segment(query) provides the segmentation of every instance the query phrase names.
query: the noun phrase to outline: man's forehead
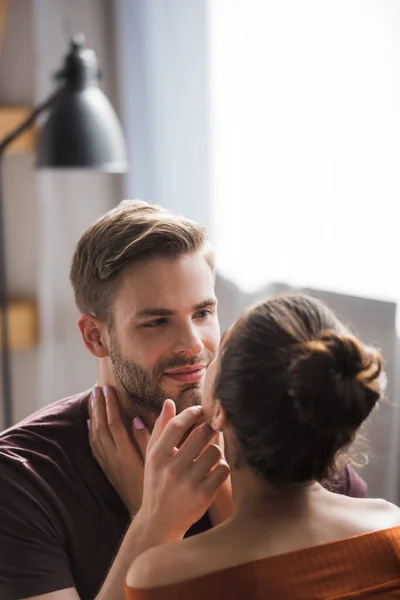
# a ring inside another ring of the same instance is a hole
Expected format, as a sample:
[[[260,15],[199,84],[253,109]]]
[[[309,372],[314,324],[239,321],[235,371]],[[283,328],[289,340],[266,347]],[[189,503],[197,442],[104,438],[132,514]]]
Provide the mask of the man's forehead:
[[[135,314],[150,309],[162,309],[179,312],[184,311],[189,311],[202,305],[216,304],[213,274],[208,264],[202,260],[180,262],[169,259],[165,259],[156,263],[156,259],[145,264],[135,265],[126,269],[121,281],[121,285],[116,296],[117,304],[124,304],[126,309]]]

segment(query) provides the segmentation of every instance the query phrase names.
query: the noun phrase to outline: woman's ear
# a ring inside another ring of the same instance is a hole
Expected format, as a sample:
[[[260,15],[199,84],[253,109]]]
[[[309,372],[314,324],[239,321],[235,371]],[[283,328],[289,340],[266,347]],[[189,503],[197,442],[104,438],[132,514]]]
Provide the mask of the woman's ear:
[[[222,406],[219,400],[215,400],[213,408],[213,415],[211,421],[211,426],[213,430],[218,431],[222,431],[226,423],[226,411]]]
[[[98,358],[104,358],[109,356],[108,347],[105,342],[107,340],[106,325],[94,316],[86,313],[85,314],[81,314],[78,320],[78,326],[80,330],[84,344],[91,354]]]

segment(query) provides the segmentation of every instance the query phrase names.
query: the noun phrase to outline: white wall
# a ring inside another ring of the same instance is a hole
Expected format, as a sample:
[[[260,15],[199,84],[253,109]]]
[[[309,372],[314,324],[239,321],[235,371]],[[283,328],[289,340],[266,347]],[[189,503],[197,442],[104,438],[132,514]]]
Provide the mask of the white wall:
[[[341,292],[347,294],[391,300],[400,298],[400,279],[392,274],[398,270],[398,222],[397,209],[400,187],[398,168],[400,161],[400,3],[396,0],[210,0],[210,59],[213,169],[213,219],[218,232],[217,245],[218,267],[223,274],[248,291],[256,290],[268,280]],[[225,223],[229,213],[229,228]]]

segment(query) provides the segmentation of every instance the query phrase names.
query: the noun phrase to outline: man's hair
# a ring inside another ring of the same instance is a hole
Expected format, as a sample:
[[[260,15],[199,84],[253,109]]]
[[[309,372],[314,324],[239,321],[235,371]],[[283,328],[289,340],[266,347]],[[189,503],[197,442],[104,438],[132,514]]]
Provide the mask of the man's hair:
[[[70,274],[70,278],[74,291],[76,304],[82,313],[90,313],[111,323],[113,315],[112,303],[119,286],[121,274],[125,268],[136,262],[151,258],[162,257],[178,258],[185,255],[203,251],[206,260],[214,273],[214,257],[212,249],[205,236],[205,228],[199,224],[180,215],[169,211],[160,206],[137,200],[124,200],[119,205],[102,216],[83,233],[74,250]]]

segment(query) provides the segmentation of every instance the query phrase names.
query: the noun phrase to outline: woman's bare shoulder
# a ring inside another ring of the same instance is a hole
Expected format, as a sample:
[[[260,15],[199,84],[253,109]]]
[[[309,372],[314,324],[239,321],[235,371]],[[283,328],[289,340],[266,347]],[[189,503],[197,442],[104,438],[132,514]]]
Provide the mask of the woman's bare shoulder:
[[[376,510],[381,514],[383,520],[387,528],[395,527],[400,525],[400,508],[394,504],[385,500],[381,499],[377,499],[373,501]]]
[[[128,572],[126,580],[127,585],[136,589],[144,589],[164,586],[195,578],[213,570],[213,559],[207,551],[209,537],[207,532],[193,537],[178,541],[168,543],[149,549],[134,560]],[[200,551],[204,559],[198,561]]]
[[[365,519],[369,530],[382,530],[400,526],[400,508],[392,503],[380,498],[372,498],[370,499],[357,499],[358,505],[357,515]]]

